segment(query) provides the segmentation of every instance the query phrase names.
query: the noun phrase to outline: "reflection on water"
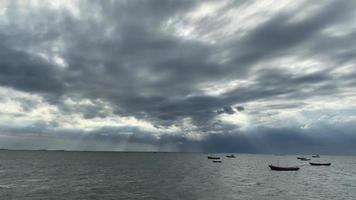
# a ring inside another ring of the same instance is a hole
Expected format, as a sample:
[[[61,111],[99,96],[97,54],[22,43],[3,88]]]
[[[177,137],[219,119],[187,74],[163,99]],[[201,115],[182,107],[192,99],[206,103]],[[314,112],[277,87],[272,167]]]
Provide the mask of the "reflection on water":
[[[267,199],[356,199],[356,157],[328,156],[323,156],[319,159],[333,162],[331,167],[319,167],[309,166],[307,162],[298,161],[295,156],[247,155],[239,155],[233,159],[225,158],[222,153],[222,163],[214,163],[206,158],[206,154],[154,153],[120,153],[98,152],[59,152],[37,151],[0,151],[0,199]],[[297,165],[302,166],[300,171],[294,172],[278,172],[269,170],[268,163],[284,165]]]

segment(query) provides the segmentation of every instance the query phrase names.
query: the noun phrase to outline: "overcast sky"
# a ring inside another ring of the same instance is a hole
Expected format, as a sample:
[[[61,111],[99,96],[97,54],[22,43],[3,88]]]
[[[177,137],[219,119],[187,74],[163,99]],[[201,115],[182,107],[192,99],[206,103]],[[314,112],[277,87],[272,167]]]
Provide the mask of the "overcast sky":
[[[38,149],[160,151],[207,151],[263,153],[315,153],[356,154],[356,2],[352,0],[291,1],[267,0],[243,1],[224,0],[214,1],[158,0],[98,1],[61,0],[0,0],[0,148]]]

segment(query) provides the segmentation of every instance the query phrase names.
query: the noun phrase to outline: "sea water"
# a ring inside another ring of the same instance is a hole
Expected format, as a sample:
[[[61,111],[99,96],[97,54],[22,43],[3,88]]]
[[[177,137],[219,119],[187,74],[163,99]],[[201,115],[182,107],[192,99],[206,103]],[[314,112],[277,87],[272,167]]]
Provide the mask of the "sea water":
[[[182,199],[186,200],[193,199],[215,200],[242,199],[271,200],[278,199],[282,200],[303,199],[356,199],[356,158],[351,156],[329,156],[323,155],[315,161],[324,162],[331,162],[332,166],[311,166],[306,162],[297,160],[295,155],[278,156],[272,155],[261,155],[235,154],[237,158],[226,158],[224,154],[212,154],[222,157],[222,163],[215,163],[207,159],[207,154],[201,153],[136,153],[102,152],[36,151],[14,151],[0,150],[0,200],[15,199],[104,199]],[[272,171],[268,168],[268,164],[277,164],[285,166],[300,166],[301,170],[285,172]]]

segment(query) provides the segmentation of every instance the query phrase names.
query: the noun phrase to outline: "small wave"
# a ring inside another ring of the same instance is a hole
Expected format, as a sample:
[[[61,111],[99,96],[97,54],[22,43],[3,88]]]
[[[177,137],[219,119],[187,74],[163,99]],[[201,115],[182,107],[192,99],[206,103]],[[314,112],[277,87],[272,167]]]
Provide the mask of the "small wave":
[[[0,189],[9,189],[14,188],[17,186],[13,184],[9,184],[7,185],[0,185]]]
[[[40,179],[33,178],[31,179],[27,179],[24,181],[29,182],[40,182],[48,180],[46,179],[42,179],[38,178]]]
[[[256,182],[256,185],[259,186],[264,185],[264,183],[260,182]]]

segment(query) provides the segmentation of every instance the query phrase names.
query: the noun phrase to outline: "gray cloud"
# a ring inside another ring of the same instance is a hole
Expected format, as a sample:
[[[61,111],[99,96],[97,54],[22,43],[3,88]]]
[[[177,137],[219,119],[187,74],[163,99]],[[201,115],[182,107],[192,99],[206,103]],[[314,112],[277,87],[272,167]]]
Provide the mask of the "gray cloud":
[[[354,154],[353,148],[356,143],[356,136],[349,131],[356,127],[343,124],[338,126],[318,128],[311,130],[307,130],[295,127],[283,128],[273,128],[261,127],[247,134],[243,132],[211,134],[201,140],[191,139],[179,134],[166,134],[156,137],[152,133],[141,130],[136,127],[103,127],[99,129],[84,132],[83,130],[69,129],[54,129],[49,124],[38,122],[35,126],[18,128],[12,127],[4,128],[3,126],[1,131],[7,134],[0,136],[6,140],[0,142],[1,147],[15,148],[11,144],[11,139],[15,137],[32,138],[24,144],[27,148],[34,149],[41,149],[45,148],[52,149],[63,149],[63,147],[73,150],[92,150],[89,145],[76,145],[80,140],[84,144],[94,141],[105,145],[97,150],[111,150],[116,147],[126,143],[126,147],[118,150],[131,150],[129,145],[136,144],[138,148],[145,146],[147,151],[163,150],[168,151],[185,151],[230,152],[278,154],[282,153],[295,154],[301,153],[308,154],[312,154],[316,152],[324,154]],[[58,141],[66,141],[68,146],[58,146]],[[342,128],[343,132],[338,132],[339,136],[333,133],[336,128]],[[48,146],[53,142],[57,142],[55,146]],[[165,146],[175,147],[170,149],[165,148]],[[75,145],[67,141],[76,142]]]
[[[243,106],[237,106],[235,107],[236,109],[237,110],[241,112],[245,110],[245,107]]]
[[[19,12],[20,6],[16,1],[10,1],[5,13],[8,23],[1,22],[0,37],[0,85],[40,96],[49,104],[57,106],[62,113],[69,114],[78,113],[86,119],[105,118],[112,115],[132,117],[151,122],[157,127],[182,126],[184,119],[190,119],[193,126],[205,133],[207,138],[200,149],[221,151],[220,147],[224,146],[230,151],[228,140],[238,141],[237,150],[255,151],[251,141],[242,134],[236,136],[224,135],[213,135],[214,131],[235,131],[236,126],[218,125],[216,112],[230,114],[245,111],[244,106],[235,106],[258,101],[276,101],[307,100],[314,97],[326,98],[347,95],[351,89],[355,87],[354,69],[347,75],[338,75],[337,70],[341,65],[351,63],[355,60],[354,48],[355,30],[343,36],[333,36],[325,34],[325,30],[341,24],[346,26],[353,13],[355,6],[354,1],[324,1],[319,5],[319,9],[299,20],[293,21],[298,13],[317,4],[312,2],[307,2],[294,11],[273,13],[264,23],[258,25],[242,37],[232,37],[226,42],[209,43],[180,37],[164,29],[164,25],[174,17],[183,15],[195,9],[204,2],[198,1],[156,1],[146,2],[136,1],[124,2],[114,1],[91,3],[80,1],[78,8],[80,13],[78,18],[68,10],[49,10],[46,6],[34,9],[33,16],[25,16]],[[325,61],[322,68],[311,72],[297,73],[289,66],[270,66],[273,59],[292,56],[298,57],[298,59],[317,58]],[[194,141],[190,141],[183,136],[166,136],[156,140],[151,132],[143,135],[130,135],[132,142],[155,144],[174,142],[180,142],[180,146],[193,149]],[[205,85],[224,85],[227,81],[248,81],[248,85],[238,84],[217,95],[211,95],[201,91]],[[281,140],[278,144],[291,140],[312,141],[290,128],[289,132],[295,133],[292,138],[276,133],[260,140]],[[203,20],[198,24],[202,33],[211,29],[223,29],[224,23],[213,24],[210,20]],[[277,103],[264,109],[302,108],[308,103],[297,103],[291,104]],[[116,140],[129,139],[119,133],[127,130],[114,131],[101,129],[97,132],[107,132]],[[68,105],[63,102],[68,98],[78,102],[88,98],[92,104],[88,105]],[[22,102],[24,111],[29,112],[33,106],[30,102]],[[218,57],[223,51],[228,58],[223,63]],[[93,132],[90,136],[100,140],[100,133]],[[222,16],[229,7],[218,10]],[[233,3],[228,6],[239,7],[241,3]],[[33,132],[43,133],[43,129],[34,129]],[[273,132],[265,128],[259,132]],[[231,144],[231,150],[237,145]],[[264,62],[267,66],[261,69]],[[20,129],[14,132],[26,131]],[[255,137],[252,141],[259,141]]]
[[[6,47],[0,47],[1,56],[0,66],[1,64],[0,73],[0,80],[2,85],[12,87],[21,90],[31,92],[59,94],[59,95],[64,91],[64,86],[59,74],[53,67],[42,60],[34,57],[31,57],[25,53]]]

